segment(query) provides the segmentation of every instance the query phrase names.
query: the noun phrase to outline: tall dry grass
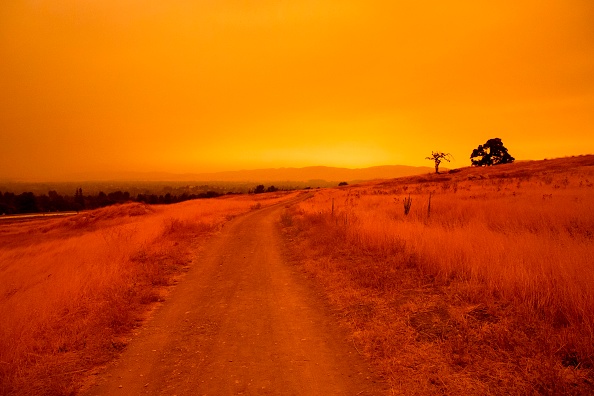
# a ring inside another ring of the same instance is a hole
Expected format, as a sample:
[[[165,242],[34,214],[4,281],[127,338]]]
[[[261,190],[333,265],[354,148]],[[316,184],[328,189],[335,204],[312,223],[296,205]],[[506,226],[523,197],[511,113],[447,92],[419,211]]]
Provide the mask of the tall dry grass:
[[[302,239],[300,248],[306,268],[327,284],[331,299],[342,309],[358,340],[393,381],[394,390],[409,394],[443,392],[485,394],[565,393],[591,391],[594,348],[594,161],[589,157],[506,166],[492,169],[469,169],[455,174],[423,176],[322,191],[290,210],[289,232]],[[407,359],[417,359],[427,353],[423,366],[432,359],[437,371],[431,374],[419,369],[402,371],[402,354],[395,342],[416,352]],[[422,345],[440,349],[444,353],[433,357]],[[412,198],[410,213],[405,215],[404,200]],[[396,335],[398,315],[406,317]],[[408,388],[402,385],[402,375],[408,375]],[[413,390],[410,380],[417,377]]]
[[[127,333],[139,324],[152,304],[164,297],[164,287],[173,284],[175,277],[191,265],[194,250],[225,222],[244,212],[283,200],[287,195],[281,193],[256,196],[239,196],[186,202],[168,206],[151,206],[135,203],[114,206],[83,213],[73,217],[0,224],[0,395],[63,395],[75,393],[85,373],[96,365],[106,362],[125,346]]]

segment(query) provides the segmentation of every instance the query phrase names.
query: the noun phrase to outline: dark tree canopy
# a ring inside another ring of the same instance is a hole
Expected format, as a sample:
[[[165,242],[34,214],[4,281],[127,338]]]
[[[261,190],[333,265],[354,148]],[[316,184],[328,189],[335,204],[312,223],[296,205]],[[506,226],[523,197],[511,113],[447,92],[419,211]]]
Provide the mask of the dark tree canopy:
[[[186,201],[191,199],[214,198],[223,194],[215,191],[208,191],[198,194],[189,194],[185,192],[180,195],[176,195],[169,193],[164,195],[146,194],[138,194],[136,198],[132,197],[129,192],[115,191],[108,194],[100,191],[97,196],[90,195],[84,196],[81,188],[77,188],[74,196],[67,195],[63,196],[53,190],[49,191],[47,195],[36,195],[32,192],[27,192],[17,195],[10,192],[0,193],[0,216],[28,213],[40,213],[62,211],[78,211],[84,209],[95,209],[115,204],[133,201],[151,204],[171,204]]]
[[[16,206],[20,214],[21,213],[33,213],[38,211],[38,209],[35,195],[31,192],[25,192],[21,194],[16,196],[15,195]]]
[[[508,153],[508,149],[503,144],[500,138],[489,139],[484,145],[479,145],[478,148],[474,149],[470,157],[472,166],[488,166],[511,163],[516,159]]]
[[[75,202],[77,206],[77,210],[86,208],[85,207],[85,201],[84,196],[82,190],[82,188],[77,188],[74,197],[74,202]]]

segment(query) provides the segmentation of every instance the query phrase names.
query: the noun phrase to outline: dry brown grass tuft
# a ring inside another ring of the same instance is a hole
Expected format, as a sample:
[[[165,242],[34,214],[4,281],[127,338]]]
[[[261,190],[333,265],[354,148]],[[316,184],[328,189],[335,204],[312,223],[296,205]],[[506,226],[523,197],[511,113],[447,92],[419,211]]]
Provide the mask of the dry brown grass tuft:
[[[391,381],[394,394],[589,394],[594,392],[594,261],[594,156],[515,164],[487,169],[467,169],[451,174],[419,176],[318,192],[314,197],[291,208],[283,215],[282,222],[302,265],[325,285],[330,299],[339,309],[352,332],[355,345],[373,360]],[[402,200],[412,197],[410,213],[405,215]]]
[[[68,395],[76,393],[82,377],[92,368],[106,362],[125,347],[130,330],[138,326],[154,303],[162,299],[166,290],[191,263],[194,249],[226,221],[249,210],[257,202],[263,206],[277,202],[287,195],[264,194],[260,197],[246,196],[223,197],[216,199],[191,201],[169,206],[150,206],[134,203],[109,207],[62,219],[53,218],[23,222],[0,224],[0,341],[0,395]]]

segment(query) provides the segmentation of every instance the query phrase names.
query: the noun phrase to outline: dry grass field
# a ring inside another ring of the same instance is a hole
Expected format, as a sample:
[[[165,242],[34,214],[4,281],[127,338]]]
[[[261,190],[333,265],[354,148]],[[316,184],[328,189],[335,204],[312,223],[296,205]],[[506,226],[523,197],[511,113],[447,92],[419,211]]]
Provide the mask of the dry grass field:
[[[594,394],[594,155],[544,161],[524,162],[487,168],[468,168],[452,173],[418,176],[318,191],[314,197],[286,210],[281,219],[295,262],[324,284],[331,302],[352,334],[352,341],[359,351],[369,357],[390,382],[393,394],[421,395],[446,394],[505,395],[543,394]],[[410,198],[410,212],[405,215],[405,203]]]
[[[0,223],[0,395],[67,395],[75,393],[83,376],[92,368],[106,362],[125,347],[128,335],[149,313],[154,303],[166,297],[167,289],[191,265],[201,265],[192,261],[194,252],[207,237],[236,215],[277,202],[288,197],[287,193],[277,193],[190,201],[170,206],[151,206],[134,203],[113,206],[64,218],[52,218]]]

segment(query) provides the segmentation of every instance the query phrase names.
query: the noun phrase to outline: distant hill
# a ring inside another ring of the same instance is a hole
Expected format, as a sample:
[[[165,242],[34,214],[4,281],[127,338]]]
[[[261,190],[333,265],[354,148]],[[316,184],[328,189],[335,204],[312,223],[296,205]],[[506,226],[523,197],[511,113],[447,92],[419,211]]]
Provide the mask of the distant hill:
[[[391,180],[377,181],[371,181],[366,184],[378,186],[389,186],[437,182],[458,182],[470,180],[493,179],[520,178],[525,178],[528,180],[533,177],[539,177],[545,175],[567,174],[574,171],[579,171],[590,174],[594,174],[594,155],[589,154],[576,156],[539,160],[522,160],[507,164],[503,164],[495,166],[479,167],[464,167],[442,172],[438,175],[434,173],[422,175],[413,175]],[[583,183],[590,184],[594,178],[584,178]]]
[[[169,181],[230,182],[256,182],[260,183],[281,182],[301,182],[314,181],[339,182],[344,181],[349,182],[395,178],[429,173],[433,172],[433,167],[420,167],[397,165],[389,165],[355,169],[318,166],[299,168],[282,168],[230,171],[209,173],[181,174],[158,172],[145,173],[141,172],[123,172],[106,175],[102,174],[89,175],[82,174],[69,176],[70,181]]]

